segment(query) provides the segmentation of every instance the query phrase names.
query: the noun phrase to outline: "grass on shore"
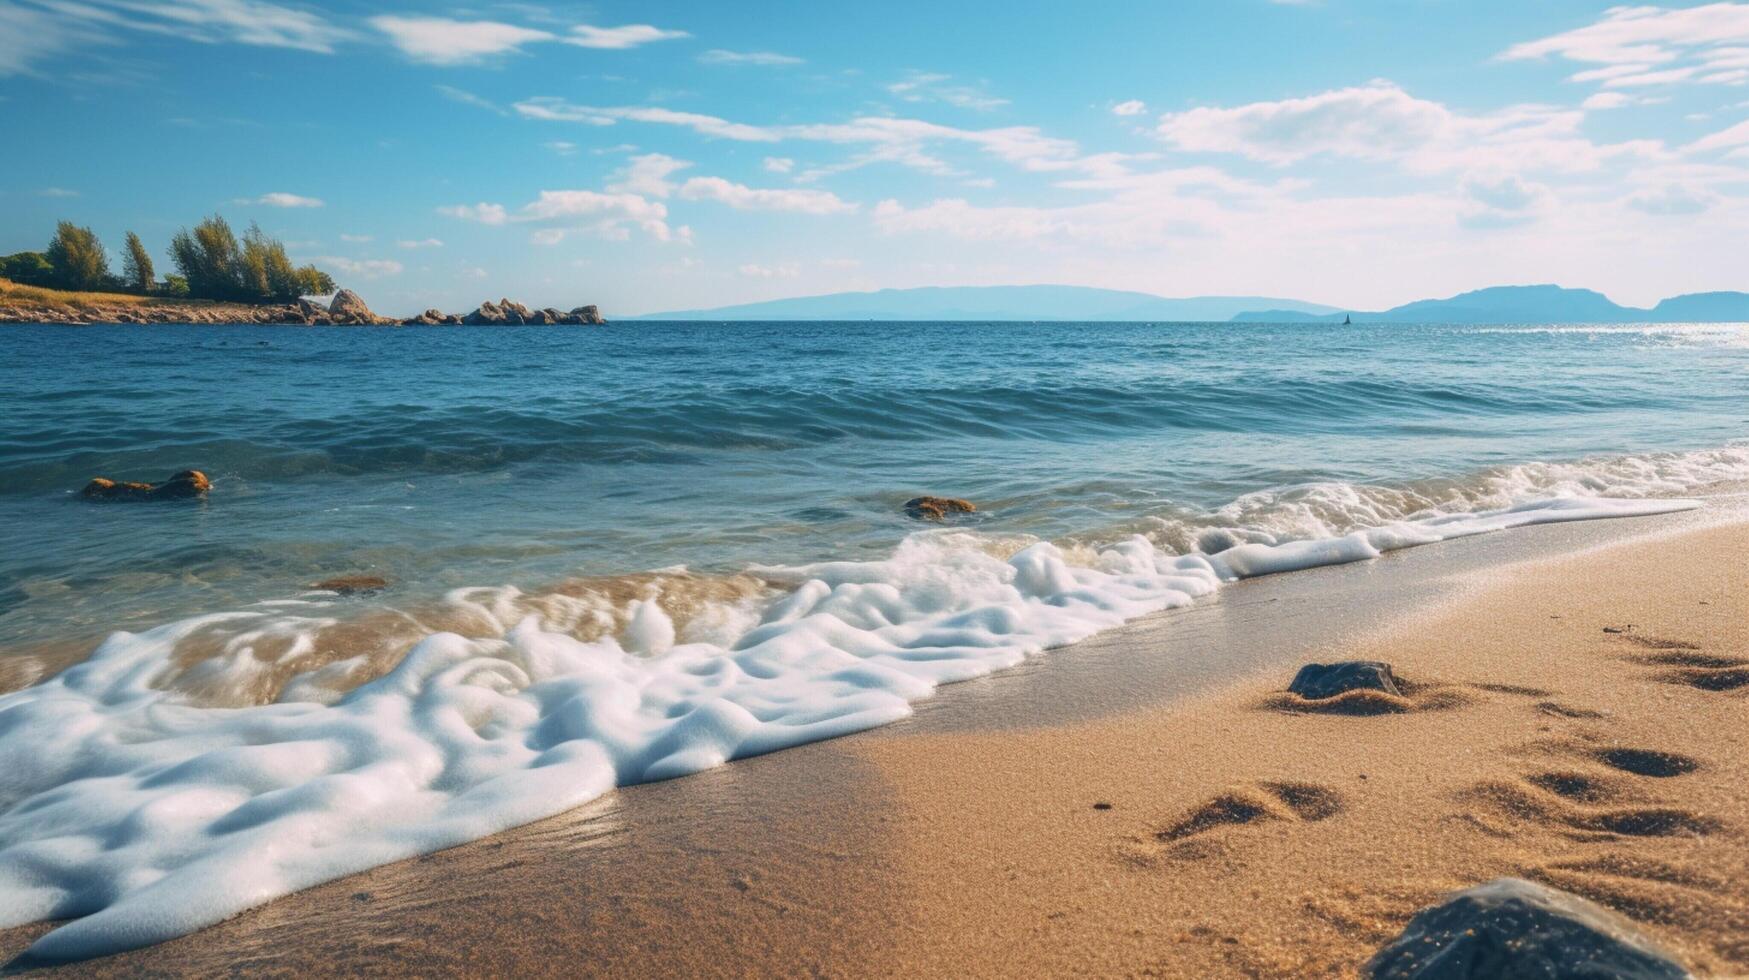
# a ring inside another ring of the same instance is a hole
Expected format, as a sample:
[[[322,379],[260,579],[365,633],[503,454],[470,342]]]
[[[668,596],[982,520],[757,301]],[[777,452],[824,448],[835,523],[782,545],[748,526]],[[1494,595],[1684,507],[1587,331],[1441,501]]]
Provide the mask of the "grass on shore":
[[[0,303],[38,307],[87,307],[101,305],[156,305],[170,303],[178,305],[207,305],[212,301],[181,298],[146,296],[124,293],[73,291],[16,284],[8,279],[0,278]]]

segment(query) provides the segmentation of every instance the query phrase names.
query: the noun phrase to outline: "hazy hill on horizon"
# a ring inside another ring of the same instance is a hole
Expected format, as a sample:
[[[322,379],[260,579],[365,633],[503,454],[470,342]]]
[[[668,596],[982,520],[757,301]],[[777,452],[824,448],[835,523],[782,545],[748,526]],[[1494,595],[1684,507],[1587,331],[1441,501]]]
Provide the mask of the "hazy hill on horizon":
[[[1291,299],[1241,296],[1211,296],[1167,298],[1148,293],[1062,285],[926,287],[826,294],[695,310],[664,312],[620,319],[659,320],[892,320],[904,321],[1053,320],[1108,321],[1179,321],[1224,322],[1247,310],[1276,309],[1314,316],[1340,312],[1338,307]]]
[[[1650,309],[1621,306],[1595,290],[1543,285],[1487,287],[1443,299],[1420,300],[1378,312],[1353,311],[1317,314],[1291,308],[1248,311],[1233,316],[1234,322],[1341,322],[1347,316],[1357,323],[1461,323],[1472,324],[1547,323],[1564,324],[1657,322],[1749,322],[1749,292],[1719,291],[1678,295],[1661,301]]]

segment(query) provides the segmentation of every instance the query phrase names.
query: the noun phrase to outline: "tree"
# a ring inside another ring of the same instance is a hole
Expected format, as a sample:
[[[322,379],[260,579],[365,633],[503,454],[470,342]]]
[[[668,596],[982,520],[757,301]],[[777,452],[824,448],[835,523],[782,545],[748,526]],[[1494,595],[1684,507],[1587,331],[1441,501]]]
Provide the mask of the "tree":
[[[142,294],[152,292],[155,284],[155,272],[152,260],[135,232],[129,231],[126,238],[126,251],[123,262],[123,278],[134,289]]]
[[[67,289],[100,289],[110,284],[107,253],[93,232],[88,228],[79,227],[68,221],[58,223],[56,235],[45,252],[45,256],[54,269],[54,284]]]
[[[337,285],[330,275],[318,269],[312,265],[307,265],[297,270],[301,295],[324,296],[334,294],[337,290]]]
[[[52,284],[54,279],[54,267],[41,252],[21,252],[0,258],[0,275],[20,285],[46,286]]]
[[[187,298],[189,294],[189,287],[186,278],[181,275],[167,275],[160,291],[165,295],[177,298]]]
[[[196,225],[192,232],[186,229],[180,230],[173,238],[169,253],[180,274],[187,280],[190,297],[224,300],[243,298],[242,259],[238,243],[227,222],[216,214]]]

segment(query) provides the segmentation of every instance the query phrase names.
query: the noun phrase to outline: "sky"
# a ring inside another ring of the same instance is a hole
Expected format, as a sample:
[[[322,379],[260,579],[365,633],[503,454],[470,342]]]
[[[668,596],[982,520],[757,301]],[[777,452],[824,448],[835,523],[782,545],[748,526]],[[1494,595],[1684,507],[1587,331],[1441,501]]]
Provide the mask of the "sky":
[[[1749,2],[1617,7],[1566,0],[1274,0],[835,4],[690,2],[313,4],[259,0],[0,0],[0,253],[42,248],[61,218],[94,228],[115,255],[130,229],[161,259],[174,231],[212,213],[266,230],[386,313],[466,309],[503,296],[541,307],[598,303],[609,317],[850,290],[937,285],[1078,284],[1170,295],[1267,295],[1369,310],[1494,284],[1561,283],[1641,306],[1677,293],[1749,287]]]

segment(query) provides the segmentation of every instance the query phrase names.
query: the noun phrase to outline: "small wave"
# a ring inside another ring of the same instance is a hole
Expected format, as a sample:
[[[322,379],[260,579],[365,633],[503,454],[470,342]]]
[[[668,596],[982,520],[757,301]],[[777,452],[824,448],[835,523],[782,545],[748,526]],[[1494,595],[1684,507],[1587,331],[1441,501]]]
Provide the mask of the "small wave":
[[[619,785],[684,775],[740,758],[879,726],[904,717],[939,685],[978,677],[1149,613],[1190,603],[1234,579],[1373,557],[1389,550],[1531,524],[1658,513],[1696,506],[1692,501],[1560,496],[1471,513],[1444,513],[1307,540],[1224,542],[1217,554],[1174,554],[1137,534],[1097,547],[1070,549],[1021,537],[938,530],[909,535],[885,560],[764,568],[744,576],[708,579],[678,571],[614,580],[579,580],[531,597],[510,589],[459,590],[431,620],[409,613],[380,627],[397,635],[422,634],[402,658],[363,659],[335,640],[338,621],[323,600],[195,617],[142,633],[115,633],[87,660],[38,685],[0,698],[0,865],[0,927],[68,918],[30,947],[34,955],[58,959],[96,956],[174,938],[281,895],[374,866],[465,842],[573,808]]]

